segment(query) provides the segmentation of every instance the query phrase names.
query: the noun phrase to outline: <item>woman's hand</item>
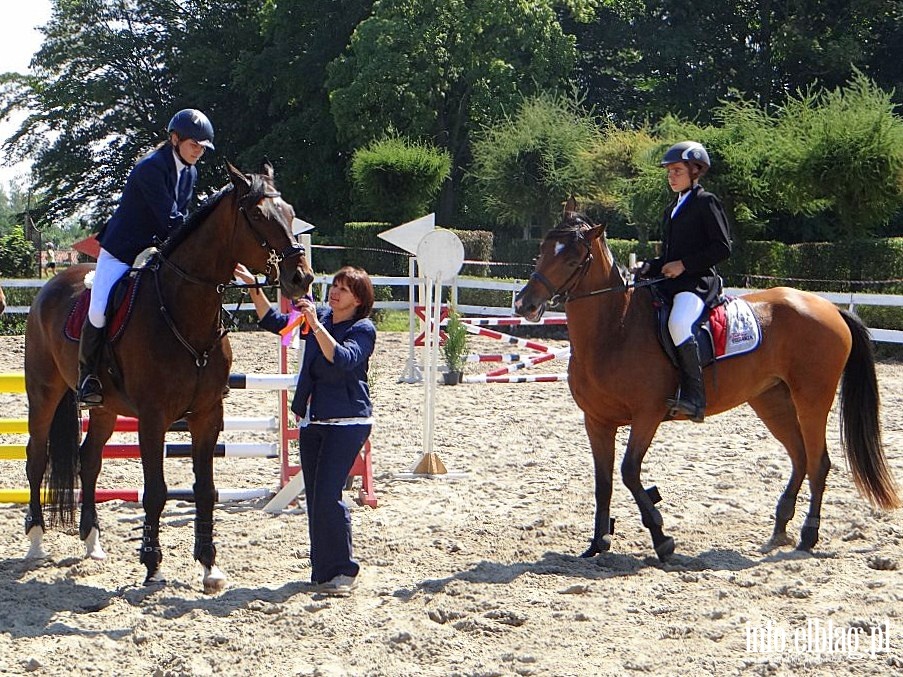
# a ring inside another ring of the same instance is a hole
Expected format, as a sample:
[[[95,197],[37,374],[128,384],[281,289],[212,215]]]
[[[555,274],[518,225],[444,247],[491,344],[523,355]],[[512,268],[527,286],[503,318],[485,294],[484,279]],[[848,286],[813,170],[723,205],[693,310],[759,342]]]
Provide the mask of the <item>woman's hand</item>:
[[[232,276],[237,280],[246,284],[256,284],[257,281],[255,276],[242,264],[238,262]]]
[[[306,298],[302,298],[293,302],[294,308],[304,315],[308,325],[315,334],[322,330],[322,326],[319,321],[314,303],[310,300]]]

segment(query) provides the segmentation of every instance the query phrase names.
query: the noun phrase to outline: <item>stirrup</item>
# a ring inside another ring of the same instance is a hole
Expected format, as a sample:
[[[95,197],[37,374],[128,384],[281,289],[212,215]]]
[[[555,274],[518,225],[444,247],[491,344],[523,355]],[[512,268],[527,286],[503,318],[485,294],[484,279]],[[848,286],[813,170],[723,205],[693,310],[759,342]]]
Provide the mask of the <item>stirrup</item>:
[[[97,376],[90,373],[82,382],[77,391],[77,399],[80,404],[87,408],[99,406],[103,404],[102,384]]]
[[[688,401],[675,398],[670,398],[665,402],[669,407],[669,416],[675,418],[680,415],[684,415],[690,420],[697,423],[704,422],[705,412],[705,408]]]

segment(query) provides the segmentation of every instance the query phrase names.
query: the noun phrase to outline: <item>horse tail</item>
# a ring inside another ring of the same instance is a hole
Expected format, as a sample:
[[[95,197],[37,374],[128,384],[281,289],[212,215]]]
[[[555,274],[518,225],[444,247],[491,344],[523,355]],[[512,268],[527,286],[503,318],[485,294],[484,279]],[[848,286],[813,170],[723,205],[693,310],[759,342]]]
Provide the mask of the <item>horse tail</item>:
[[[65,394],[58,404],[49,430],[49,471],[46,502],[50,509],[50,521],[52,525],[58,521],[65,527],[75,524],[76,495],[75,486],[79,468],[79,448],[81,429],[80,414],[74,390],[67,388]]]
[[[886,510],[897,508],[901,506],[894,480],[884,455],[879,418],[879,395],[872,344],[867,328],[858,317],[841,308],[841,313],[852,334],[852,349],[843,372],[840,393],[840,412],[842,439],[847,461],[852,470],[855,484],[871,503]]]

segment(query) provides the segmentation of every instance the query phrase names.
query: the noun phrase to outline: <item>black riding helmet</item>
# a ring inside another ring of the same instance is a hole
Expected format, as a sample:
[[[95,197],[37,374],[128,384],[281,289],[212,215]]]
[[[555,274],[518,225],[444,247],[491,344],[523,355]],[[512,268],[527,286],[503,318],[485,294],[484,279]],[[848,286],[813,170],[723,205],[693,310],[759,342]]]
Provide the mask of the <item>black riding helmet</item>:
[[[703,145],[694,141],[685,141],[673,145],[666,151],[660,163],[661,166],[681,162],[687,162],[695,164],[699,170],[699,175],[705,174],[711,166],[709,155]]]
[[[196,109],[183,109],[175,114],[170,121],[167,129],[168,133],[175,133],[182,139],[193,139],[209,150],[215,150],[213,143],[214,135],[213,125],[204,113]]]

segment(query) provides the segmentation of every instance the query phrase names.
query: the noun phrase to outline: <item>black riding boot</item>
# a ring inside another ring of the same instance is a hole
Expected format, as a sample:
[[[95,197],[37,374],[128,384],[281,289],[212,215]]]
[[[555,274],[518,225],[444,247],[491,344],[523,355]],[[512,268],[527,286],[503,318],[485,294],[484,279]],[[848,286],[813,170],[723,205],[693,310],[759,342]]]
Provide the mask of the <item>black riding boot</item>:
[[[695,338],[691,337],[676,348],[680,372],[680,381],[679,398],[668,400],[672,416],[678,413],[685,414],[691,420],[695,422],[703,422],[706,404],[704,384],[697,346]]]
[[[105,328],[96,328],[86,317],[82,330],[79,346],[79,368],[77,398],[82,407],[91,407],[103,405],[102,385],[97,375],[97,367],[105,337]]]

